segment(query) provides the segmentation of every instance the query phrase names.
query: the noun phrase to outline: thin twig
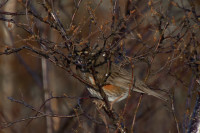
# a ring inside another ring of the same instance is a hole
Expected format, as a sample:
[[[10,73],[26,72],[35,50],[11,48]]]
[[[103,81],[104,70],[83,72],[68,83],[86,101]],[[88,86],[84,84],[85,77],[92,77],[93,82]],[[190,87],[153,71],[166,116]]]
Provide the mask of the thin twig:
[[[141,94],[139,98],[139,100],[136,108],[133,115],[134,116],[133,119],[131,127],[131,133],[133,133],[135,122],[138,110],[142,100],[143,95]]]

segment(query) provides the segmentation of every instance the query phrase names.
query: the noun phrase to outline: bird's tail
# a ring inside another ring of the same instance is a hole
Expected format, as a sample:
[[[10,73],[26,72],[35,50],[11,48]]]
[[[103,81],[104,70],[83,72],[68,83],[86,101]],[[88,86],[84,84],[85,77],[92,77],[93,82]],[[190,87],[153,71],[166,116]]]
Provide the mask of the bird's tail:
[[[148,87],[144,82],[137,80],[135,83],[135,87],[133,87],[133,91],[135,91],[141,93],[142,93],[153,96],[164,101],[164,102],[168,102],[168,98],[162,94],[161,94],[157,92],[156,92]]]

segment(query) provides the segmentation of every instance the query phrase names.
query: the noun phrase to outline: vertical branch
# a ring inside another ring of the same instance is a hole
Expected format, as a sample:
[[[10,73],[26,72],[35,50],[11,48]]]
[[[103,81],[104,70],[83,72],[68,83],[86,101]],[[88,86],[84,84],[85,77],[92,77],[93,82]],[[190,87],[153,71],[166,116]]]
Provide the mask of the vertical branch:
[[[49,84],[48,67],[48,63],[47,61],[43,56],[41,60],[42,70],[42,75],[43,85],[44,95],[44,99],[45,101],[50,98],[51,93],[50,91]],[[54,20],[59,26],[63,31],[62,33],[65,33],[65,31],[62,24],[61,24],[59,20],[58,20],[53,8],[53,4],[51,0],[50,2],[52,3],[47,2],[49,1],[43,0],[44,5],[48,12]],[[53,127],[53,121],[51,117],[46,117],[46,132],[48,133],[52,133],[54,132]],[[45,105],[45,113],[46,113],[53,111],[51,109],[51,103],[49,102],[48,101]],[[46,30],[42,31],[41,30],[42,36],[44,36],[49,32],[43,32],[46,31],[48,31],[48,29],[46,26],[45,29]],[[42,48],[45,52],[47,49],[44,45],[41,45],[41,50]]]
[[[119,18],[119,2],[120,1],[116,0],[114,1],[113,2],[113,14],[112,18],[111,31],[114,30],[115,26],[116,19],[117,21]]]
[[[143,95],[141,94],[139,98],[139,99],[135,112],[134,110],[134,115],[131,127],[131,133],[133,133],[135,122],[138,110],[141,103],[141,102]]]
[[[171,102],[171,109],[174,120],[176,124],[177,133],[180,133],[179,123],[176,115],[174,103],[174,93],[170,100]]]
[[[193,111],[192,118],[191,116],[190,123],[188,128],[188,132],[186,133],[199,133],[200,129],[200,95],[199,95],[196,101],[196,103],[195,107]]]
[[[185,130],[186,129],[188,124],[189,124],[189,116],[188,116],[190,112],[191,100],[191,94],[193,90],[194,86],[195,76],[194,73],[192,76],[188,90],[188,97],[186,101],[186,111],[185,109],[186,113],[184,115],[184,120],[183,124],[184,124],[183,130]]]
[[[13,55],[9,56],[3,56],[1,61],[0,62],[0,71],[1,75],[0,76],[1,77],[0,84],[0,97],[1,97],[5,98],[2,103],[3,106],[6,106],[6,108],[2,108],[2,113],[8,121],[9,120],[13,119],[12,114],[12,105],[8,103],[10,101],[7,101],[5,96],[9,96],[13,95],[14,87],[14,79],[13,75],[14,75],[12,64],[13,60],[14,60]],[[3,35],[0,37],[3,38],[3,43],[5,43],[6,47],[8,47],[13,46],[14,42],[13,41],[13,35],[11,31],[9,30],[13,30],[14,26],[15,25],[9,22],[6,22],[1,24],[2,26],[1,30],[3,30]],[[5,1],[5,3],[0,2],[3,4],[0,7],[3,7],[4,5],[4,11],[15,12],[16,10],[16,1]],[[8,18],[12,18],[9,16],[5,17]]]
[[[48,72],[48,65],[47,61],[43,56],[41,61],[42,63],[42,76],[43,84],[44,96],[44,100],[45,100],[49,99],[50,93],[49,85]],[[51,117],[46,117],[46,125],[47,133],[53,133],[53,122]],[[51,112],[51,106],[50,102],[47,102],[45,105],[45,113]]]

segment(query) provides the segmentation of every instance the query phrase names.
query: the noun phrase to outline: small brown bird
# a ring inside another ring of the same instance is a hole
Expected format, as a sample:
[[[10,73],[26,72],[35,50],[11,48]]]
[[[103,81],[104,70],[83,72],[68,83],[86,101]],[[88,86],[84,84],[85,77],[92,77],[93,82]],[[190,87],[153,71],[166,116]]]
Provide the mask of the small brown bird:
[[[142,93],[153,96],[164,101],[167,101],[167,98],[163,95],[156,92],[150,89],[143,81],[139,80],[133,80],[131,71],[129,74],[129,72],[113,63],[112,64],[110,71],[110,74],[107,79],[106,82],[106,83],[102,88],[107,96],[108,97],[108,101],[113,102],[118,102],[128,97],[129,91],[130,90],[137,92]],[[107,67],[101,66],[99,67],[95,67],[95,69],[98,81],[101,81],[105,75],[107,70],[108,70]],[[102,99],[102,97],[100,93],[94,89],[90,87],[87,87],[88,91],[90,92],[92,96],[99,98],[97,99]],[[95,81],[91,73],[83,73],[84,79],[88,81],[92,84],[95,85]]]

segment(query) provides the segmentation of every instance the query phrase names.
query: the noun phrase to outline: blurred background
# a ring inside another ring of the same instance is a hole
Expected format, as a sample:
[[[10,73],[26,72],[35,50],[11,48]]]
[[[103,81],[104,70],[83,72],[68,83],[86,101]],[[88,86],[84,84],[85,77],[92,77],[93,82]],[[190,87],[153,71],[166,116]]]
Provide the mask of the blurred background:
[[[134,64],[133,72],[135,77],[143,80],[147,77],[147,83],[151,88],[164,90],[163,94],[171,97],[169,103],[164,103],[158,99],[146,95],[142,96],[141,102],[139,102],[141,94],[132,92],[129,98],[113,105],[117,114],[121,115],[123,125],[129,132],[133,131],[136,133],[163,133],[168,132],[172,133],[181,132],[185,132],[189,123],[190,117],[196,101],[198,85],[196,81],[200,67],[198,62],[200,49],[199,43],[200,25],[198,14],[200,14],[200,4],[198,0],[194,1],[171,0],[167,1],[163,0],[156,1],[152,0],[118,0],[119,16],[116,16],[116,21],[124,21],[129,20],[124,27],[127,28],[125,36],[120,42],[121,52],[126,69],[129,71]],[[26,50],[8,55],[4,54],[0,56],[0,132],[5,133],[42,133],[95,132],[108,132],[105,122],[109,125],[109,132],[115,132],[112,122],[108,117],[103,110],[97,108],[87,90],[85,85],[69,74],[67,71],[60,68],[53,63],[47,60],[33,52]],[[43,22],[29,12],[30,9],[26,7],[28,2],[31,10],[41,16],[43,20],[47,19],[47,13],[42,6],[43,1],[3,0],[0,3],[0,52],[4,52],[5,48],[17,48],[25,45],[32,46],[39,49],[41,48],[38,42],[34,40],[33,35],[38,35],[56,44],[63,43],[63,39],[59,32]],[[89,35],[93,36],[89,40],[92,46],[98,43],[102,43],[100,37],[101,33],[96,31],[99,27],[103,27],[104,36],[109,35],[112,31],[110,28],[113,16],[113,8],[116,1],[86,0],[62,0],[52,1],[54,9],[58,17],[69,35],[75,40],[87,40]],[[47,113],[52,113],[60,116],[58,117],[48,117],[44,116],[32,118],[38,113],[35,110],[45,111],[48,107]],[[138,103],[140,103],[137,113],[133,130],[131,128]],[[31,35],[24,30],[22,26],[35,32]],[[90,12],[94,14],[93,18],[98,24],[93,25]],[[51,97],[52,99],[46,102],[44,107],[44,101]],[[74,115],[77,117],[60,117]],[[112,37],[108,42],[112,43]],[[129,19],[128,14],[132,15]],[[78,34],[75,30],[79,30]]]

